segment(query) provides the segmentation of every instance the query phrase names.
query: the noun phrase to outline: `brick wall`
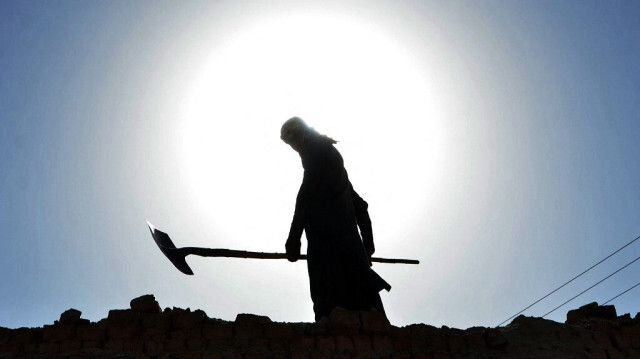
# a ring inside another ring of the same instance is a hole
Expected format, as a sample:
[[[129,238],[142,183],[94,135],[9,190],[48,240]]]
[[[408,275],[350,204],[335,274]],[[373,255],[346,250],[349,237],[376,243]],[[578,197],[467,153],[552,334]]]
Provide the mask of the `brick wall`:
[[[80,311],[70,310],[62,314],[60,320],[40,328],[0,329],[0,358],[167,358],[190,359],[429,359],[452,358],[635,358],[640,359],[640,314],[633,319],[628,315],[618,317],[614,315],[592,317],[589,313],[599,313],[597,304],[581,311],[572,311],[572,324],[563,324],[542,319],[519,316],[510,325],[500,328],[485,328],[477,327],[464,330],[418,324],[401,327],[391,326],[381,314],[373,312],[351,312],[337,308],[327,320],[320,323],[274,323],[267,317],[249,314],[239,314],[234,322],[208,318],[203,311],[175,308],[162,311],[152,294],[131,300],[131,309],[110,311],[108,317],[97,322],[80,319]]]

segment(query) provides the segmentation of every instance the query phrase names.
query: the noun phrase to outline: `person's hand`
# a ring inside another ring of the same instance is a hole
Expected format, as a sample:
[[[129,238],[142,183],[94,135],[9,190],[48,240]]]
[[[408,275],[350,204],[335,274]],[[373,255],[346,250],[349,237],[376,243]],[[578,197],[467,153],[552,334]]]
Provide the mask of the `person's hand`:
[[[286,252],[287,258],[290,262],[295,262],[299,259],[300,255],[301,244],[300,240],[296,240],[288,239],[285,245]]]
[[[372,241],[369,243],[365,244],[365,250],[368,256],[370,266],[372,266],[372,263],[371,258],[375,252],[375,247]]]

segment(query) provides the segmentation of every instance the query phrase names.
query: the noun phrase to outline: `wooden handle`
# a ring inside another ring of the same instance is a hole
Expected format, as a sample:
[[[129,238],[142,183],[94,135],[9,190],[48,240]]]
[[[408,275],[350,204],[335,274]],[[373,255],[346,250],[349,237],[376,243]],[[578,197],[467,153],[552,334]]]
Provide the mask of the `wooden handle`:
[[[181,251],[183,255],[194,255],[206,257],[224,257],[243,258],[266,259],[286,259],[287,255],[284,253],[275,253],[255,252],[238,250],[192,247],[177,248],[177,250]],[[387,263],[410,264],[419,264],[419,260],[405,259],[396,259],[372,257],[371,262]],[[307,255],[300,255],[298,259],[303,260],[307,259]]]

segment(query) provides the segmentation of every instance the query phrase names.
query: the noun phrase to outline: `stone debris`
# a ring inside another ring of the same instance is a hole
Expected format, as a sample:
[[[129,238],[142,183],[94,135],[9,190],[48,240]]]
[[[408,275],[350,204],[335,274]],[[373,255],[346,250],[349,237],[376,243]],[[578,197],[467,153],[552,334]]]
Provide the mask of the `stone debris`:
[[[160,313],[162,310],[159,304],[155,299],[154,295],[149,294],[131,300],[130,304],[130,308],[135,311],[142,313]]]
[[[60,323],[71,323],[76,322],[81,319],[81,311],[71,308],[61,314],[60,319]]]
[[[616,317],[614,307],[590,304],[569,313],[565,324],[539,318],[520,316],[506,327],[494,328],[475,327],[464,330],[446,327],[438,328],[424,324],[415,324],[403,327],[392,326],[381,312],[351,312],[337,307],[330,316],[317,323],[275,323],[268,317],[251,314],[239,314],[233,322],[209,318],[204,311],[176,308],[162,310],[152,294],[132,299],[129,309],[110,310],[107,318],[94,323],[80,318],[80,311],[71,309],[62,314],[60,320],[40,328],[0,329],[0,359],[27,358],[41,359],[64,358],[225,359],[398,359],[481,358],[599,358],[603,359],[622,358],[640,359],[640,314],[633,318],[628,314]]]
[[[594,302],[574,310],[570,310],[567,314],[566,324],[579,324],[593,319],[616,320],[617,318],[616,308],[612,305],[608,305],[600,306]]]

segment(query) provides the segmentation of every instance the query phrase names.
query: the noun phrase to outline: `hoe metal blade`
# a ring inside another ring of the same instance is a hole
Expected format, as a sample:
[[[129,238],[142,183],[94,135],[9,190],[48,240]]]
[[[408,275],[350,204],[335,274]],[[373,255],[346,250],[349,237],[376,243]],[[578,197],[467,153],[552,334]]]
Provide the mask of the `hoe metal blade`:
[[[189,275],[193,275],[193,272],[189,266],[186,261],[186,254],[182,253],[179,249],[175,247],[168,234],[155,228],[151,223],[147,221],[148,226],[151,232],[151,234],[155,242],[165,256],[173,263],[175,267],[183,273]]]

